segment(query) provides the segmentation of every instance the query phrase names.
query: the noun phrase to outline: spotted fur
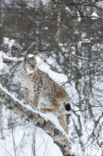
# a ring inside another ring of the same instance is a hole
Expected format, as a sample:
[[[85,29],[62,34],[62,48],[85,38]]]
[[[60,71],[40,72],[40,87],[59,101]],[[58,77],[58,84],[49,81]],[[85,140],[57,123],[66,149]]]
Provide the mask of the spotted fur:
[[[39,70],[36,66],[36,61],[33,55],[30,57],[26,56],[23,61],[20,68],[20,76],[21,82],[23,86],[24,90],[24,97],[25,103],[30,105],[34,108],[38,108],[38,107],[40,100],[40,99],[44,99],[44,101],[46,104],[45,108],[41,108],[40,110],[44,112],[47,112],[54,113],[57,117],[61,125],[68,134],[68,126],[67,124],[65,112],[66,112],[65,108],[66,108],[66,104],[70,103],[69,102],[69,97],[66,91],[49,77],[47,74]],[[31,100],[30,96],[33,95],[33,99]],[[70,104],[69,106],[68,108],[70,108]]]

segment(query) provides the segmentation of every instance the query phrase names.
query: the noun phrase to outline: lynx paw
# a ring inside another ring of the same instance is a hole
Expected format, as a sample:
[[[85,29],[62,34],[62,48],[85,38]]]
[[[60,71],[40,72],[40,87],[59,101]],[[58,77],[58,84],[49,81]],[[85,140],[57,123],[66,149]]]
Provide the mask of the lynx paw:
[[[30,103],[24,100],[23,102],[26,106],[27,105]]]
[[[46,112],[44,108],[40,108],[40,110],[43,114],[44,113]]]

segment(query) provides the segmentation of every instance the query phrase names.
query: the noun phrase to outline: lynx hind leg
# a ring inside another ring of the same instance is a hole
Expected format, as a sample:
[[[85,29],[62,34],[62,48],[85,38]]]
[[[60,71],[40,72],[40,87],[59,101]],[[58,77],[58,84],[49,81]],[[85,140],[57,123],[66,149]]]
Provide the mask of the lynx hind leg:
[[[32,103],[32,107],[37,108],[38,108],[39,101],[40,95],[41,94],[36,94],[33,99]]]
[[[30,104],[30,97],[29,90],[26,88],[24,88],[24,103],[26,104]]]
[[[61,111],[56,115],[58,119],[60,124],[63,128],[68,135],[69,128],[68,127],[68,125],[66,119],[65,111]]]

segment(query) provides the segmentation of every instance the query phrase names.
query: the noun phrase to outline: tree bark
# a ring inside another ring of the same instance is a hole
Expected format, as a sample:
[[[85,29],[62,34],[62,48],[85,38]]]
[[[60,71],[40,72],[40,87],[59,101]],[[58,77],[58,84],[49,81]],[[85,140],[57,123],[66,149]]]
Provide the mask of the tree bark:
[[[42,129],[50,136],[51,136],[55,144],[57,144],[62,152],[63,156],[70,156],[70,144],[68,138],[66,138],[66,136],[59,130],[58,130],[52,122],[44,119],[44,118],[37,113],[31,111],[22,106],[19,102],[20,101],[16,101],[16,99],[12,97],[13,96],[9,94],[6,90],[1,87],[0,88],[0,103],[6,106],[7,108],[11,110],[22,118],[23,118],[28,121],[33,123],[36,126]]]

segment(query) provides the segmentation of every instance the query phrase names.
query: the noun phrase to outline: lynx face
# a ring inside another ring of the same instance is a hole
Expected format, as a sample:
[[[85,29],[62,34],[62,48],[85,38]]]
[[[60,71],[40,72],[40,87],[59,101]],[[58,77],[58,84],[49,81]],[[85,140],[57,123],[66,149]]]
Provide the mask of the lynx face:
[[[34,56],[31,55],[29,56],[30,55],[26,56],[25,57],[23,61],[24,68],[26,71],[28,75],[34,73],[34,72],[36,69],[36,61]]]

